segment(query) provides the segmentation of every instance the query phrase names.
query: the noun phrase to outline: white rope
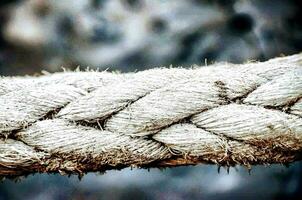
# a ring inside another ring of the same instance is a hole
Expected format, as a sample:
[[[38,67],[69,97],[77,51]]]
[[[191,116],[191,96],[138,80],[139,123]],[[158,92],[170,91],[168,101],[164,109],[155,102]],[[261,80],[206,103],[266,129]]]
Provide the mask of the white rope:
[[[204,162],[225,165],[243,164],[249,167],[251,164],[286,163],[300,159],[302,147],[302,54],[274,59],[261,63],[248,63],[240,65],[221,64],[205,67],[195,67],[191,69],[173,68],[162,68],[127,74],[116,74],[105,72],[68,72],[44,75],[39,77],[4,77],[0,79],[0,150],[0,175],[19,175],[27,173],[40,172],[82,173],[90,171],[98,171],[129,166],[146,167],[157,167],[193,164]]]

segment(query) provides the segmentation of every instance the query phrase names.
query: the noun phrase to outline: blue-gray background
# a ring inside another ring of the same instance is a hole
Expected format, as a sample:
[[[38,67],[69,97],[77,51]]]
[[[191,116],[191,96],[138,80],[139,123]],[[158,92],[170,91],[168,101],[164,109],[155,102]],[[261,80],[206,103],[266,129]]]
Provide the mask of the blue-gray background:
[[[61,71],[63,67],[68,69],[83,68],[118,70],[125,72],[169,65],[178,66],[204,65],[219,61],[241,63],[250,60],[266,60],[273,57],[297,53],[302,51],[302,38],[301,1],[297,0],[282,1],[278,0],[215,0],[211,1],[207,0],[155,0],[151,1],[143,0],[30,0],[20,1],[0,0],[0,75],[15,75],[38,74],[43,70],[52,72]],[[223,168],[218,174],[217,166],[205,165],[190,167],[182,167],[160,170],[125,169],[120,171],[110,171],[105,174],[89,173],[79,181],[77,176],[65,177],[67,176],[41,174],[31,175],[18,181],[5,180],[0,183],[0,199],[124,199],[128,198],[153,199],[302,199],[302,162],[297,162],[287,167],[277,165],[253,167],[251,174],[243,167],[231,168],[229,173]]]

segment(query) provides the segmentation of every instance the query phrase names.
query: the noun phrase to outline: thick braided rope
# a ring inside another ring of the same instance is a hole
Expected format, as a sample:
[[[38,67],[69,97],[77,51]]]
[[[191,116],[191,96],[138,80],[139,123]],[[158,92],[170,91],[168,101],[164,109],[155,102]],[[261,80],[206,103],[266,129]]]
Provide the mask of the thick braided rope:
[[[39,77],[4,77],[0,79],[0,175],[7,176],[38,172],[82,173],[90,171],[101,171],[114,168],[118,169],[129,166],[144,167],[159,167],[203,163],[214,163],[228,166],[238,164],[249,166],[253,164],[286,163],[300,159],[302,147],[302,54],[274,59],[261,63],[248,63],[240,65],[224,64],[189,69],[175,68],[162,68],[127,74],[116,74],[105,72],[68,72],[44,75]]]

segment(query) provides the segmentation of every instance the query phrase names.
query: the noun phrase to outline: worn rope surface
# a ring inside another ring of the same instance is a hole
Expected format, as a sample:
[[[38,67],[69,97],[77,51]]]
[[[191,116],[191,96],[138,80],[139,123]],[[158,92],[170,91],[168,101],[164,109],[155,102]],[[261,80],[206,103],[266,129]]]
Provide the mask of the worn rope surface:
[[[44,75],[39,77],[4,77],[0,79],[0,175],[8,176],[39,172],[82,173],[90,171],[101,171],[114,168],[118,169],[129,166],[144,167],[159,167],[203,163],[214,163],[227,166],[241,164],[249,167],[252,164],[287,163],[300,159],[302,144],[302,54],[274,59],[261,63],[247,63],[242,65],[218,64],[207,67],[196,67],[191,69],[173,68],[162,68],[127,74],[116,74],[105,72],[68,72]]]

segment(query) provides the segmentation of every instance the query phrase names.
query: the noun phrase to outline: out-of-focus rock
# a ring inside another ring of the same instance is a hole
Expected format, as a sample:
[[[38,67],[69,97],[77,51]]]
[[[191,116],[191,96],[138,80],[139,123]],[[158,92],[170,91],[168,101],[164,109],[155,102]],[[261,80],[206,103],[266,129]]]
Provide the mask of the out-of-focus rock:
[[[11,9],[10,18],[3,31],[5,39],[13,45],[21,47],[26,51],[39,53],[41,57],[38,64],[51,70],[56,70],[61,66],[69,67],[78,65],[104,68],[108,67],[128,71],[147,67],[167,65],[171,64],[188,66],[194,64],[203,64],[215,61],[243,62],[250,59],[265,59],[282,54],[292,53],[302,49],[292,44],[301,39],[301,28],[298,23],[290,25],[289,19],[295,18],[295,13],[298,12],[294,1],[217,1],[195,0],[186,1],[178,0],[171,1],[155,0],[151,1],[143,0],[80,0],[76,1],[68,0],[64,1],[56,0],[26,0],[17,4]]]

